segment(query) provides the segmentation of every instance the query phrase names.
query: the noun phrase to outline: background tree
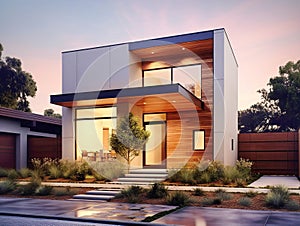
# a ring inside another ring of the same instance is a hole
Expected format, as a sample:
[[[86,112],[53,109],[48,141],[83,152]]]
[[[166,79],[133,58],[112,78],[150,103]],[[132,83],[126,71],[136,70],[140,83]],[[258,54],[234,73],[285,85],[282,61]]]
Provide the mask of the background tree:
[[[270,87],[268,91],[264,89],[258,91],[261,95],[262,101],[252,106],[248,109],[239,112],[239,129],[241,133],[250,132],[261,132],[284,131],[293,131],[300,128],[300,59],[298,62],[294,63],[290,61],[284,66],[279,67],[279,73],[280,75],[270,79],[267,85]]]
[[[139,123],[139,119],[131,113],[129,115],[121,118],[118,122],[117,126],[116,133],[111,136],[110,140],[110,144],[113,150],[120,156],[126,160],[129,172],[131,161],[139,155],[145,144],[147,142],[151,132],[146,131]]]
[[[37,89],[36,83],[33,79],[31,74],[22,70],[21,62],[18,58],[5,57],[3,61],[2,56],[3,47],[0,43],[0,106],[20,110],[30,112],[28,97],[34,97],[36,93]]]
[[[61,119],[62,117],[62,115],[58,113],[55,113],[53,109],[45,109],[44,112],[44,116],[47,116]]]

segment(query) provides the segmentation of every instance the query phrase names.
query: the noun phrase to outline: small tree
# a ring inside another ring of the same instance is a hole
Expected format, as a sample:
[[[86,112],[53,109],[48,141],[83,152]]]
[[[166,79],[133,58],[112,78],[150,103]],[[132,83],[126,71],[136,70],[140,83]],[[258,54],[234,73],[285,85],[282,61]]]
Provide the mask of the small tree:
[[[129,172],[131,161],[140,154],[140,152],[150,136],[150,132],[145,130],[142,126],[140,126],[138,118],[131,113],[129,115],[121,118],[118,122],[116,133],[111,136],[110,140],[110,144],[113,150],[120,156],[126,160],[128,167]]]

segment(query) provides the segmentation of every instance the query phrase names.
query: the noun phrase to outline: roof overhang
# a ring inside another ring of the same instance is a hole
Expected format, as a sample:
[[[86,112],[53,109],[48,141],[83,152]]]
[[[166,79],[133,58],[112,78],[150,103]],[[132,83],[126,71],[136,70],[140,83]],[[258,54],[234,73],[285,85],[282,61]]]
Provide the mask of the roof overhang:
[[[54,104],[70,108],[75,107],[97,106],[114,105],[120,103],[131,103],[144,109],[144,112],[159,112],[163,111],[167,112],[174,111],[181,111],[195,109],[200,111],[203,107],[203,102],[179,84],[169,84],[171,85],[166,85],[143,87],[126,88],[122,89],[107,90],[76,93],[72,93],[56,95],[51,95],[51,103]]]

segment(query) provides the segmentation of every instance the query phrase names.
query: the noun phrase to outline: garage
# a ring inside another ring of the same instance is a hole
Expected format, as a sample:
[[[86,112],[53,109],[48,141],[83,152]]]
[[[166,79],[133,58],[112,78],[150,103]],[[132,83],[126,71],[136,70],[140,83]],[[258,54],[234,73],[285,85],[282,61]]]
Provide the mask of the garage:
[[[16,168],[16,135],[12,134],[4,133],[0,133],[0,157],[1,155],[0,162],[0,167],[5,168]]]

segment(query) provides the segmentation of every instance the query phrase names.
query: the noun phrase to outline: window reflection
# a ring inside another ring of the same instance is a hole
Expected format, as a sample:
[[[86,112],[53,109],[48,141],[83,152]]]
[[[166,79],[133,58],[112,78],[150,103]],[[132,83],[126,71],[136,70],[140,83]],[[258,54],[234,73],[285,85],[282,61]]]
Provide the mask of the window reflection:
[[[175,67],[160,69],[145,70],[144,73],[144,86],[151,86],[169,84],[174,84],[178,83],[195,95],[196,97],[201,98],[201,65],[199,64],[197,65],[191,65]]]
[[[171,84],[171,68],[166,68],[168,69],[160,69],[154,70],[144,71],[144,86],[153,86],[158,85]]]

